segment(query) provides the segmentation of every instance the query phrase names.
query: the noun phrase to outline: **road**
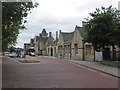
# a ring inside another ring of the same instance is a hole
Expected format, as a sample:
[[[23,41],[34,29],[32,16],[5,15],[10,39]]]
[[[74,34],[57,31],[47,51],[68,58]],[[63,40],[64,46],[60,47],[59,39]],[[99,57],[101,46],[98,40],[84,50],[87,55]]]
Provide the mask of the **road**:
[[[42,61],[40,62],[42,63],[32,64],[26,64],[18,62],[18,60],[14,58],[3,57],[2,62],[2,82],[3,88],[118,88],[118,79],[112,77],[97,71],[91,70],[70,62],[71,61],[64,60],[60,60],[55,58],[41,57],[37,58]]]

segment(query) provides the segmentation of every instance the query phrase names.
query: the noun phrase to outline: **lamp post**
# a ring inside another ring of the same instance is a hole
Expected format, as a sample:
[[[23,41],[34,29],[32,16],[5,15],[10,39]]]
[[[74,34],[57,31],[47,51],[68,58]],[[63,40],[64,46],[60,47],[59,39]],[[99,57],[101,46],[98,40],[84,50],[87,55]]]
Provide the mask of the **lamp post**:
[[[71,58],[71,53],[72,55],[71,50],[71,41],[70,44],[70,60]]]
[[[85,44],[84,40],[82,40],[82,44],[83,48],[82,47],[83,51],[82,49],[83,53],[83,55],[82,60],[85,61],[84,49],[84,42]]]
[[[39,39],[38,42],[38,56],[39,54],[39,49],[40,51],[39,44]]]

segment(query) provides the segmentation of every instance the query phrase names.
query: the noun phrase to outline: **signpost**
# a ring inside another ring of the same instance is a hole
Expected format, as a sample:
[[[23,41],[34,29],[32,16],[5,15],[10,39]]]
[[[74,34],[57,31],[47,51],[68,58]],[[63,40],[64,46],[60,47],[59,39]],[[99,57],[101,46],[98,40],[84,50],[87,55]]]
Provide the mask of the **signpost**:
[[[95,50],[95,61],[102,61],[103,57],[102,52],[96,52]]]

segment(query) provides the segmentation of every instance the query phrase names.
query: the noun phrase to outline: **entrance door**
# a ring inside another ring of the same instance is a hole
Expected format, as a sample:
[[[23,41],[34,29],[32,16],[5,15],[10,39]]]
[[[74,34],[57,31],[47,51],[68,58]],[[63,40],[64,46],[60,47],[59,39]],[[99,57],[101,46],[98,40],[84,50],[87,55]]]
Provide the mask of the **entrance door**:
[[[103,55],[103,59],[110,59],[110,48],[104,48]]]
[[[51,48],[51,56],[53,56],[53,48]]]

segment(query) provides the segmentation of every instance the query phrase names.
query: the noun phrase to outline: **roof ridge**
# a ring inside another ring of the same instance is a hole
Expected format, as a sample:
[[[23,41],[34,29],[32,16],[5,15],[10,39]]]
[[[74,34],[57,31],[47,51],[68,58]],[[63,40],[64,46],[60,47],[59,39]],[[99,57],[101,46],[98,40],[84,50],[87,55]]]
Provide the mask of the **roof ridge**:
[[[76,24],[76,28],[84,28],[81,26],[77,26]]]
[[[70,34],[74,32],[75,31],[71,32],[61,32],[61,34]]]

